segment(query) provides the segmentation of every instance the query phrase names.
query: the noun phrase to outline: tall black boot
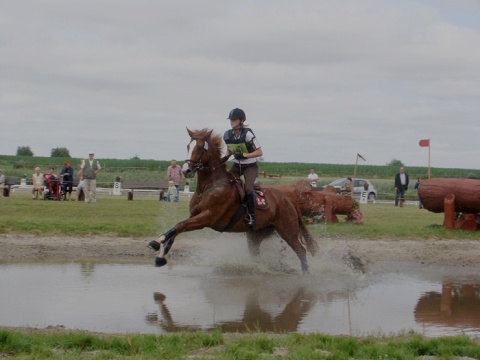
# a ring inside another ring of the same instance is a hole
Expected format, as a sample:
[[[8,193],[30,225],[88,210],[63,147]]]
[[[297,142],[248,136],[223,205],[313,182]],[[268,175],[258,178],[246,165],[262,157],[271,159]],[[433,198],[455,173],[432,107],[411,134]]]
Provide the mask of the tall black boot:
[[[248,193],[250,194],[246,194],[246,198],[247,210],[249,214],[246,218],[246,222],[251,229],[253,230],[255,227],[255,193]]]

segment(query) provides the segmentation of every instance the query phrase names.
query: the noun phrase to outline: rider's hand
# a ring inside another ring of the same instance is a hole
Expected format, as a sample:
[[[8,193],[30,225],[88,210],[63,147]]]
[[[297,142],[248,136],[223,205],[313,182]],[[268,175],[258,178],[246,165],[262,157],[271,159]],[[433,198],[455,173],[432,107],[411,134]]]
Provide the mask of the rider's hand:
[[[238,160],[246,159],[243,155],[243,153],[237,152],[239,153],[235,153],[234,156],[235,159]]]

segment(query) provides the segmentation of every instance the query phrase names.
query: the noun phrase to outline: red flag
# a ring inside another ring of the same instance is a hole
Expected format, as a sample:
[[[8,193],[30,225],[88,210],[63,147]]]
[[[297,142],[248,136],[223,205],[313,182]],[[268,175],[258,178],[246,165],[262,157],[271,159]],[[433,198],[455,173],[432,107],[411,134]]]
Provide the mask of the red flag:
[[[429,147],[430,145],[430,139],[423,139],[419,141],[419,146],[422,147]]]

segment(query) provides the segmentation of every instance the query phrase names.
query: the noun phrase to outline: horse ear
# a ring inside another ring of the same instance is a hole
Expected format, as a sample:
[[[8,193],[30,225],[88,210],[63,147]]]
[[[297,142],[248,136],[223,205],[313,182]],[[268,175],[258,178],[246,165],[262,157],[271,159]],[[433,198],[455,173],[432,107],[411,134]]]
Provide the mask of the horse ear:
[[[189,129],[187,128],[189,127],[186,128],[188,133],[191,138],[193,138],[193,134],[194,135],[192,131]]]
[[[207,136],[208,138],[212,138],[211,137],[213,130],[212,128],[208,133]]]

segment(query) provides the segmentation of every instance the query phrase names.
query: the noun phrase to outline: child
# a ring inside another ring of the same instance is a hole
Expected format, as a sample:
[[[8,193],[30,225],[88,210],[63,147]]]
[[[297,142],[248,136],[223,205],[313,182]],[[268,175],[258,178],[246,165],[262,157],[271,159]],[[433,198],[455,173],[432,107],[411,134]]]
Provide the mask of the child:
[[[169,181],[169,187],[167,193],[167,200],[168,202],[172,202],[176,195],[176,190],[177,192],[175,185],[173,181]]]

